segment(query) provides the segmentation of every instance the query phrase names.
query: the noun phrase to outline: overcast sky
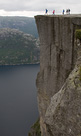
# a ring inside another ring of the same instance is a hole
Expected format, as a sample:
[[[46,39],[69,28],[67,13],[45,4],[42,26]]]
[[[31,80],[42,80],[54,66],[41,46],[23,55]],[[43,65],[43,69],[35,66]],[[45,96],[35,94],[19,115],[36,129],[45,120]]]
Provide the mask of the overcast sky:
[[[16,16],[16,15],[25,16],[33,16],[39,14],[44,14],[46,7],[48,10],[50,15],[51,13],[52,15],[52,12],[55,8],[55,13],[58,14],[60,13],[61,14],[63,9],[67,10],[65,9],[69,8],[71,9],[71,13],[81,13],[81,0],[0,0],[0,15],[4,16],[5,15],[9,15],[7,16],[11,15]]]

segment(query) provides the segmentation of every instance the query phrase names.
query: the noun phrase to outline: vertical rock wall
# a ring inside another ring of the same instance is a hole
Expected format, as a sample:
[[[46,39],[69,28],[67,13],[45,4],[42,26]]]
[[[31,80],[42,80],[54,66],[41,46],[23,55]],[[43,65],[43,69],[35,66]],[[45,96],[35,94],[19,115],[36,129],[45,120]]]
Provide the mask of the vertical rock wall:
[[[38,95],[38,101],[40,117],[40,122],[42,134],[42,136],[48,136],[45,121],[45,116],[46,112],[51,100],[51,97],[55,95],[61,88],[66,80],[69,74],[72,70],[73,68],[77,57],[76,52],[76,46],[74,43],[75,35],[75,31],[77,28],[81,28],[81,16],[79,15],[73,15],[55,16],[51,15],[53,16],[37,16],[35,17],[39,35],[40,43],[40,71],[38,74],[36,82],[37,83]]]

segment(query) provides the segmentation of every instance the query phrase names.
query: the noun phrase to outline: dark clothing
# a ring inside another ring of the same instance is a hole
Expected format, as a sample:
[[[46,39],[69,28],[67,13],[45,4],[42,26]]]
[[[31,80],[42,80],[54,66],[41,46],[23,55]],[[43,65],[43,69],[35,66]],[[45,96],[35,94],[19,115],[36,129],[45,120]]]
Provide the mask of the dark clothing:
[[[46,8],[46,15],[48,11]]]

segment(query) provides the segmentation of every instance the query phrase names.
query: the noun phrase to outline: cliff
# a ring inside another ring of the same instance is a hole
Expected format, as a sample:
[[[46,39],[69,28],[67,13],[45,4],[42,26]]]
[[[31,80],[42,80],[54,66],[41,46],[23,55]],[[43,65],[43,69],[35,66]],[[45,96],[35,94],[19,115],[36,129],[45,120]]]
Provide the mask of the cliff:
[[[75,34],[76,30],[81,28],[81,15],[46,15],[42,16],[35,16],[35,18],[38,30],[40,42],[40,72],[38,73],[36,82],[38,91],[38,102],[40,117],[40,123],[42,136],[80,136],[81,134],[81,83],[80,76],[79,78],[81,72],[80,67],[81,63],[80,59],[81,55],[80,48],[81,42],[80,44],[80,40],[78,44]]]

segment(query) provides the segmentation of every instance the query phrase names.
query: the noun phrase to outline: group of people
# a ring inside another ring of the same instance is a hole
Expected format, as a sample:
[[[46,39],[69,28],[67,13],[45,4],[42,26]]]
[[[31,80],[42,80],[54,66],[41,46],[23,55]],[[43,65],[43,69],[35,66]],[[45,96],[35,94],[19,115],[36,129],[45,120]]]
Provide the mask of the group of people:
[[[70,14],[70,9],[66,9],[66,13],[66,14]],[[48,14],[48,9],[45,9],[45,14]],[[65,10],[63,8],[62,14],[64,14],[65,12]],[[55,14],[55,10],[54,9],[52,13]]]
[[[70,9],[66,9],[66,13],[66,14],[70,14]],[[62,14],[64,14],[65,12],[64,8]]]

